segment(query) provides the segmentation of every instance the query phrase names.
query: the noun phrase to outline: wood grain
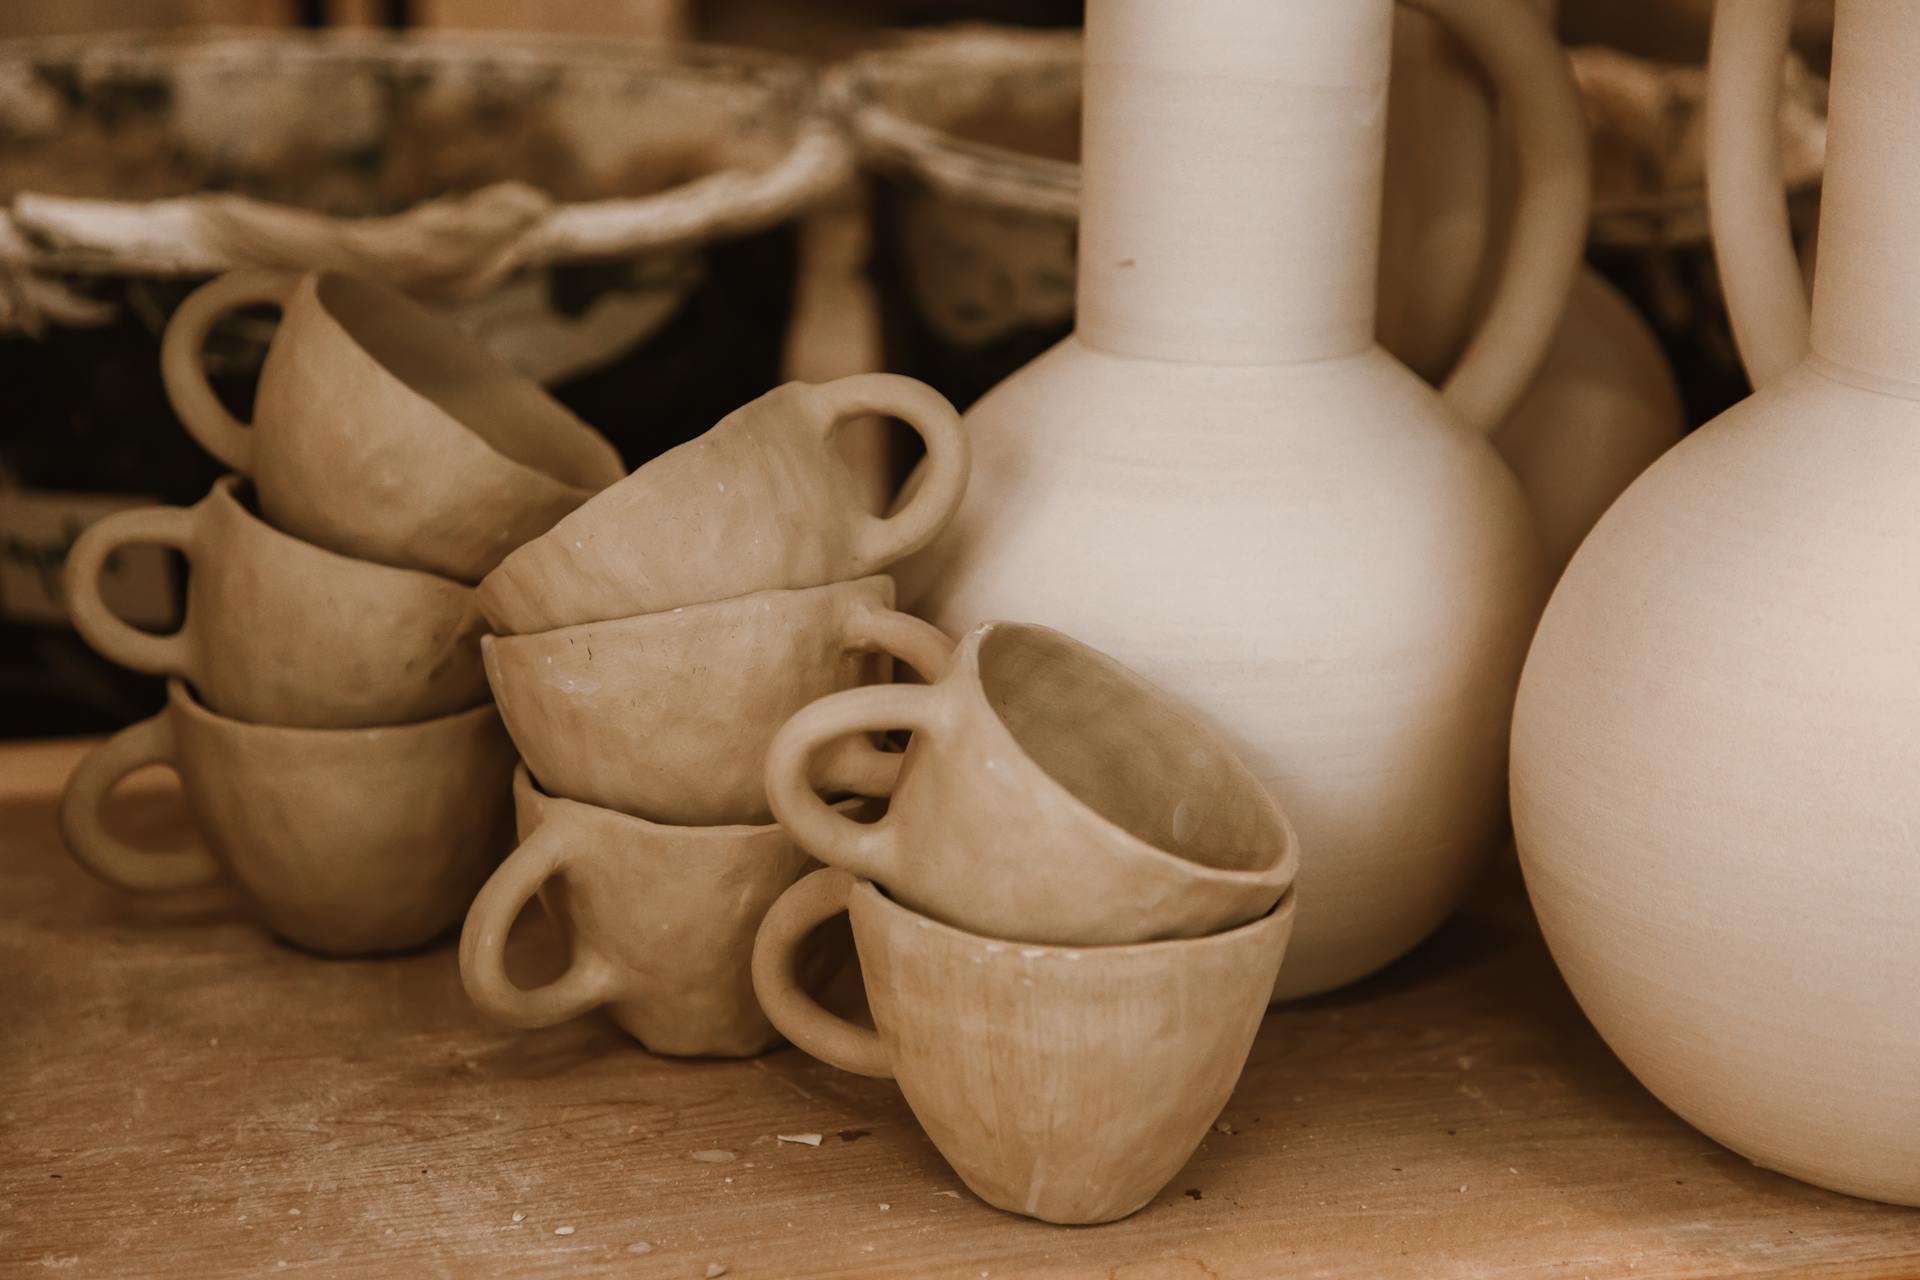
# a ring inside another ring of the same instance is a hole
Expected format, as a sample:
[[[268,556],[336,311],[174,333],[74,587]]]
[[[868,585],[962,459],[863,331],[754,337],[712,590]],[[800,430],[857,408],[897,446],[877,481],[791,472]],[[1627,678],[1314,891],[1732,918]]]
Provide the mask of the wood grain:
[[[225,890],[139,901],[95,884],[64,857],[53,819],[54,792],[84,743],[0,747],[0,1275],[196,1277],[246,1273],[703,1277],[714,1263],[736,1277],[1247,1277],[1920,1276],[1920,1215],[1814,1190],[1749,1165],[1673,1119],[1611,1058],[1570,1001],[1540,942],[1510,868],[1496,871],[1470,910],[1409,959],[1353,990],[1270,1013],[1224,1123],[1156,1203],[1120,1225],[1054,1229],[992,1211],[970,1198],[924,1140],[892,1085],[839,1074],[787,1049],[745,1064],[653,1060],[599,1018],[528,1034],[491,1027],[464,1001],[450,947],[380,962],[315,960],[266,937]],[[190,839],[172,784],[155,773],[121,796],[116,816],[155,844]],[[528,919],[515,938],[518,965],[554,964],[558,944],[542,920]],[[822,1134],[819,1147],[778,1142],[777,1134]]]

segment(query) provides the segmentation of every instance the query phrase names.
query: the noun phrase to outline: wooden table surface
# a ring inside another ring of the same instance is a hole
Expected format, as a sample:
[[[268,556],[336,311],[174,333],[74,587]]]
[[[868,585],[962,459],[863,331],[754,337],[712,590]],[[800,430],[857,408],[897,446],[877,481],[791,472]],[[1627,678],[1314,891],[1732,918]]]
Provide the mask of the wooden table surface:
[[[237,1273],[707,1277],[943,1276],[982,1277],[1920,1276],[1920,1214],[1819,1191],[1758,1169],[1693,1132],[1647,1095],[1604,1049],[1556,977],[1511,869],[1496,871],[1466,912],[1414,956],[1349,992],[1273,1011],[1220,1126],[1160,1198],[1128,1221],[1098,1228],[1053,1228],[1000,1213],[972,1200],[919,1132],[893,1085],[840,1074],[788,1048],[748,1063],[655,1060],[596,1017],[532,1034],[492,1026],[465,1003],[450,945],[394,961],[328,962],[283,947],[250,924],[225,890],[143,901],[98,885],[65,858],[53,819],[58,786],[86,743],[0,746],[0,1275],[204,1277]],[[157,770],[136,780],[116,805],[123,825],[155,843],[191,839],[172,780]],[[557,963],[558,940],[534,912],[515,936],[519,964]],[[779,1142],[778,1134],[821,1134],[818,1147]]]

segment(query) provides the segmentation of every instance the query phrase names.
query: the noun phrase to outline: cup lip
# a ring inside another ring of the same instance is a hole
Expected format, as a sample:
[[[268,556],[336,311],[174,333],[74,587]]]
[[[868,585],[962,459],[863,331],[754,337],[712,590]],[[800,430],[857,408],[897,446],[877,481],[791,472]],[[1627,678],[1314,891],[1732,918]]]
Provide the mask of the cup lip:
[[[497,714],[495,703],[489,700],[472,707],[428,719],[389,725],[324,728],[257,723],[222,715],[205,706],[186,679],[175,676],[167,680],[167,709],[229,733],[251,735],[271,735],[283,738],[304,738],[317,742],[339,743],[351,736],[371,740],[393,736],[426,736],[452,727],[455,722],[469,719],[477,721]]]
[[[1298,871],[1300,840],[1289,814],[1228,743],[1185,706],[1125,664],[1059,630],[1036,623],[990,620],[975,627],[956,647],[953,665],[940,685],[964,676],[965,696],[977,702],[1002,745],[1043,778],[1080,815],[1139,856],[1148,857],[1202,883],[1282,885],[1290,892]],[[1105,816],[1065,786],[1026,751],[989,700],[979,670],[980,649],[995,632],[1029,633],[1052,638],[1116,667],[1156,703],[1192,718],[1199,729],[1219,742],[1250,795],[1263,798],[1281,837],[1280,850],[1271,864],[1262,868],[1238,869],[1215,867],[1152,843]]]
[[[576,623],[554,628],[518,633],[492,633],[483,638],[483,644],[531,648],[531,642],[545,641],[549,644],[591,632],[625,634],[671,625],[674,618],[697,621],[710,616],[724,616],[750,607],[757,602],[808,595],[856,597],[867,584],[885,583],[880,593],[889,609],[897,606],[897,589],[890,574],[879,573],[800,588],[771,588],[723,598],[603,620]]]
[[[893,899],[876,883],[858,876],[849,895],[849,904],[856,898],[874,902],[877,907],[956,943],[1012,953],[1023,959],[1078,960],[1084,958],[1127,958],[1205,946],[1230,947],[1249,940],[1256,933],[1280,927],[1296,908],[1297,888],[1290,883],[1277,901],[1258,917],[1226,929],[1193,937],[1152,939],[1138,942],[1090,945],[1068,945],[1032,943],[973,932],[923,914]]]
[[[306,540],[277,527],[260,514],[248,508],[240,496],[242,489],[253,483],[247,476],[228,472],[216,480],[203,501],[211,501],[238,519],[251,535],[294,547],[315,558],[318,563],[364,573],[370,577],[382,577],[397,583],[403,580],[441,585],[471,595],[475,587],[436,573],[363,559],[342,553]]]
[[[630,826],[639,831],[671,833],[680,839],[694,838],[735,841],[762,836],[783,829],[780,822],[703,825],[685,825],[661,823],[619,810],[549,792],[533,776],[525,760],[521,759],[516,764],[513,776],[512,790],[517,805],[523,791],[539,798],[543,807],[556,805],[582,810],[600,820]],[[855,796],[835,802],[831,808],[843,813],[853,812],[874,800]]]

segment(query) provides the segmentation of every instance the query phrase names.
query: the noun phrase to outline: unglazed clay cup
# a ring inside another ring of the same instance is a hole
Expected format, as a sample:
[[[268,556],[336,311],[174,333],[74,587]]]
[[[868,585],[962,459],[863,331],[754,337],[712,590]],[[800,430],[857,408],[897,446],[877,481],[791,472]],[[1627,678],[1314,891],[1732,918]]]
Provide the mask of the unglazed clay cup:
[[[210,711],[258,724],[313,728],[350,728],[412,723],[477,706],[489,697],[478,641],[484,623],[472,605],[472,588],[443,577],[344,557],[277,531],[256,515],[244,500],[239,477],[226,476],[193,508],[156,507],[116,513],[87,528],[70,550],[65,570],[65,597],[74,625],[93,648],[122,667],[187,679]],[[109,556],[134,543],[153,543],[177,549],[188,561],[187,608],[181,629],[162,636],[133,627],[113,614],[100,593],[100,576]]]
[[[553,1025],[604,1006],[616,1023],[654,1054],[744,1058],[781,1042],[754,997],[751,962],[755,934],[769,906],[814,864],[778,826],[668,827],[541,792],[523,765],[514,774],[514,795],[521,842],[472,902],[460,941],[462,981],[477,1008],[502,1022],[525,1028]],[[566,973],[544,986],[523,990],[504,971],[504,945],[515,919],[535,893],[571,939],[572,957]],[[799,962],[803,986],[814,990],[847,960],[843,942],[837,954],[810,948]]]
[[[362,729],[300,729],[246,724],[206,711],[179,680],[173,680],[162,712],[116,734],[82,760],[68,780],[59,812],[62,834],[76,862],[111,885],[142,892],[186,889],[230,877],[273,931],[299,946],[330,955],[364,955],[406,950],[431,942],[457,922],[512,840],[509,783],[515,759],[512,747],[491,704],[412,725]],[[206,848],[165,854],[144,853],[107,831],[101,817],[106,798],[121,778],[154,763],[175,770]]]
[[[763,783],[768,744],[791,714],[821,696],[859,684],[867,654],[889,654],[929,679],[944,673],[954,645],[942,632],[892,608],[895,584],[884,575],[819,587],[765,592],[657,613],[518,636],[489,636],[482,642],[486,670],[508,730],[540,784],[554,794],[665,823],[695,825],[771,821]],[[900,760],[860,742],[841,743],[820,770],[828,789],[873,794],[891,789]]]
[[[970,633],[955,650],[947,674],[932,686],[874,685],[835,693],[801,710],[777,734],[768,754],[767,791],[774,815],[815,858],[881,883],[898,903],[958,927],[1022,942],[1085,946],[1200,936],[1264,915],[1292,883],[1299,857],[1295,832],[1268,792],[1222,740],[1190,713],[1120,663],[1050,628],[989,622]],[[885,818],[868,826],[849,822],[829,810],[810,785],[811,759],[818,748],[849,735],[899,728],[913,731]]]
[[[967,486],[968,448],[952,405],[926,384],[894,374],[861,374],[818,385],[790,382],[734,411],[706,433],[652,460],[514,553],[481,583],[479,604],[498,632],[518,634],[647,613],[768,590],[802,588],[867,576],[928,544],[949,521]],[[916,496],[888,518],[874,517],[836,448],[834,438],[842,424],[870,415],[898,416],[920,435],[928,451]]]
[[[774,904],[762,926],[752,956],[755,990],[774,1026],[803,1051],[845,1071],[895,1080],[927,1135],[971,1190],[994,1207],[1055,1223],[1086,1224],[1120,1219],[1146,1205],[1188,1160],[1237,1083],[1265,1011],[1293,927],[1293,894],[1250,924],[1201,938],[1079,949],[1028,945],[956,930],[903,907],[876,887],[835,868],[805,877]],[[875,1028],[871,1031],[829,1013],[807,995],[794,975],[795,949],[819,923],[848,912]]]
[[[475,583],[506,556],[625,473],[614,447],[531,380],[516,373],[445,319],[379,283],[341,273],[242,271],[209,282],[179,305],[163,337],[162,372],[169,399],[190,433],[216,458],[254,479],[265,518],[286,532],[344,554]],[[252,426],[235,419],[211,390],[204,365],[204,344],[219,319],[238,308],[266,304],[280,306],[282,317],[260,375]]]

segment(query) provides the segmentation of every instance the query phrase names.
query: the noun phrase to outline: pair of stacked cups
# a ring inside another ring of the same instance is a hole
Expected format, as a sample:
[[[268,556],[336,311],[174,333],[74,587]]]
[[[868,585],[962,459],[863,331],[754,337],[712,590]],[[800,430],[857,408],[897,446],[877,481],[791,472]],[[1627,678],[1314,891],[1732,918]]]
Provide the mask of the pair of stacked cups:
[[[907,378],[879,374],[780,387],[634,472],[507,558],[480,586],[478,601],[496,631],[483,642],[485,670],[523,764],[513,783],[521,844],[476,898],[462,934],[461,969],[468,993],[484,1011],[515,1026],[546,1026],[600,1007],[652,1052],[691,1056],[749,1056],[780,1040],[754,998],[750,967],[753,938],[767,907],[813,865],[772,817],[762,781],[769,742],[795,711],[900,661],[929,680],[944,672],[953,646],[935,627],[894,610],[894,582],[878,571],[929,542],[948,521],[964,490],[968,459],[956,412],[937,392]],[[913,498],[888,519],[866,513],[834,441],[846,421],[878,413],[904,419],[927,442],[927,471]],[[506,974],[505,939],[520,910],[537,895],[570,936],[570,967],[551,984],[523,989]],[[891,789],[901,757],[864,740],[837,744],[810,776],[849,816]],[[804,964],[813,986],[830,976],[831,955]]]
[[[178,308],[163,341],[163,375],[176,411],[199,442],[233,468],[198,505],[123,511],[86,530],[70,552],[64,584],[71,616],[84,639],[114,662],[169,678],[167,707],[107,741],[76,768],[62,801],[61,826],[75,859],[107,881],[133,890],[171,890],[231,878],[276,933],[325,954],[373,954],[429,943],[457,921],[511,837],[505,795],[514,755],[484,682],[473,588],[503,557],[624,473],[616,451],[587,425],[433,313],[382,286],[338,273],[238,272],[205,285]],[[148,854],[114,837],[101,818],[108,794],[123,777],[150,763],[176,770],[206,848]],[[149,634],[116,617],[101,595],[101,573],[118,548],[150,542],[179,550],[189,566],[184,622],[173,634]],[[262,372],[251,426],[231,416],[208,384],[203,350],[214,326],[231,312],[258,304],[282,311]]]

